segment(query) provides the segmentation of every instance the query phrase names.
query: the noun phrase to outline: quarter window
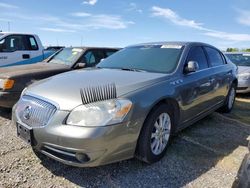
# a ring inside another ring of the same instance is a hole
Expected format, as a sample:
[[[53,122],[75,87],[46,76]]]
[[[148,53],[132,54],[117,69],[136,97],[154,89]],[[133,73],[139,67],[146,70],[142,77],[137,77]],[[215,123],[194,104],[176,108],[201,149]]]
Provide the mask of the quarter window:
[[[189,52],[187,60],[187,62],[192,61],[193,61],[197,62],[199,66],[199,70],[205,69],[208,68],[208,64],[207,59],[202,48],[203,47],[192,47],[190,51]]]
[[[207,51],[208,57],[210,62],[213,67],[223,65],[225,63],[222,57],[220,52],[217,50],[209,47],[205,47],[206,53]]]

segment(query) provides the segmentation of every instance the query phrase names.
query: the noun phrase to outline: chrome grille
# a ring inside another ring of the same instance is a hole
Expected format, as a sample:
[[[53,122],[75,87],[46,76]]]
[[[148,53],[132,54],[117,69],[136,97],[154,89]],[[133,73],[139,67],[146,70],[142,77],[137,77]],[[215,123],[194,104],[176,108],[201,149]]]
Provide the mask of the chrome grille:
[[[27,125],[31,127],[42,127],[48,124],[49,121],[57,110],[56,106],[43,100],[33,97],[26,95],[24,96],[22,96],[17,104],[16,109],[16,113],[18,120]]]

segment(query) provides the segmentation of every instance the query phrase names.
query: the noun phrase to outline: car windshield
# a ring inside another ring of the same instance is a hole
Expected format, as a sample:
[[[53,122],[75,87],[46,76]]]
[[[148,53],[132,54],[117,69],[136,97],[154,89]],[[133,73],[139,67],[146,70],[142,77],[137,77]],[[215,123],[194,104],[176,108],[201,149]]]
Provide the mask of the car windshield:
[[[240,54],[226,54],[227,57],[235,64],[239,66],[250,66],[250,53],[246,54],[242,54],[242,53]]]
[[[81,55],[83,51],[83,49],[79,48],[66,48],[64,49],[52,57],[49,61],[49,63],[63,64],[67,65],[71,65],[75,63],[79,58]]]
[[[142,71],[162,73],[170,73],[174,71],[177,66],[183,47],[178,45],[142,45],[144,46],[129,47],[125,48],[109,57],[101,62],[97,67],[104,68],[119,69],[135,71]]]

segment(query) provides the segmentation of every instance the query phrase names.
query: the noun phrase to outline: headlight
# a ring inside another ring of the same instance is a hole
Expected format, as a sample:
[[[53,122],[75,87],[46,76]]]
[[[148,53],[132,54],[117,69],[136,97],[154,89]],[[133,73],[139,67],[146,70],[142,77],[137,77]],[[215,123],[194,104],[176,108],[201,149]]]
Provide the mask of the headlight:
[[[9,89],[13,88],[15,81],[10,79],[0,79],[0,88],[6,90],[4,89]]]
[[[243,73],[238,75],[238,79],[242,80],[246,80],[250,79],[250,73]]]
[[[21,95],[21,97],[24,95],[27,89],[27,87],[25,87],[22,92]]]
[[[72,110],[72,111],[68,117],[67,122],[65,122],[69,125],[86,126],[104,126],[122,122],[130,110],[132,106],[132,102],[128,100],[124,99],[114,99],[112,100],[102,101],[85,105],[83,105],[79,106]]]

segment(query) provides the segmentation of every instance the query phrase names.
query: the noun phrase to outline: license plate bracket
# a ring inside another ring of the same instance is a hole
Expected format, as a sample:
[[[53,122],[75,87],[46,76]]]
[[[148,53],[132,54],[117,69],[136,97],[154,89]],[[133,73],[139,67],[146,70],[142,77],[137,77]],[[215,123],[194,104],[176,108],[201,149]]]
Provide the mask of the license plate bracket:
[[[24,140],[27,143],[32,146],[33,144],[33,132],[32,128],[30,128],[19,123],[16,124],[17,130],[17,136]]]

